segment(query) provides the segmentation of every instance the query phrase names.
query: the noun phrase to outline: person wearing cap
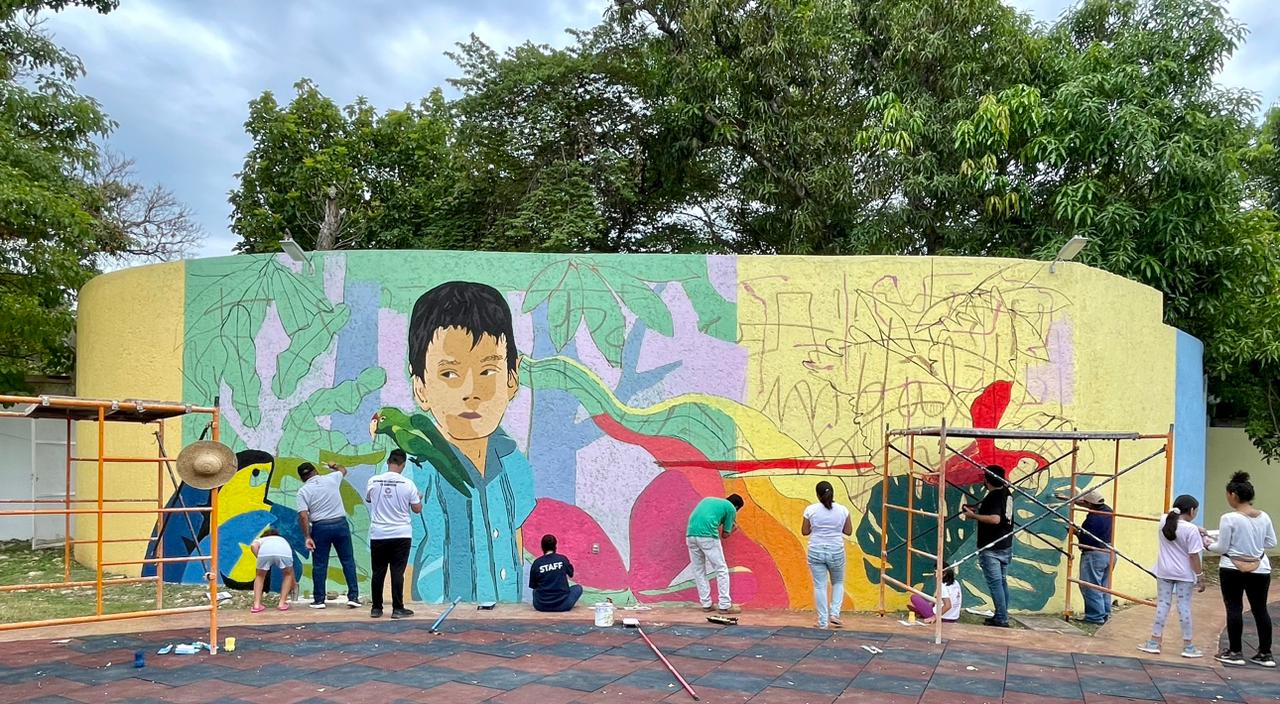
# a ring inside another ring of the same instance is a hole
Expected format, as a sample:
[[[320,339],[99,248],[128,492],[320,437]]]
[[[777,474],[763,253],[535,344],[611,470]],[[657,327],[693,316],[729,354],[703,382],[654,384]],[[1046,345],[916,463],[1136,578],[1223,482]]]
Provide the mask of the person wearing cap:
[[[347,587],[347,608],[360,608],[357,573],[350,528],[341,494],[341,489],[347,469],[330,463],[331,472],[321,475],[311,463],[303,462],[296,471],[303,484],[298,490],[296,504],[300,525],[307,549],[312,552],[313,600],[309,607],[317,609],[326,608],[326,582],[331,549],[337,550]]]
[[[1089,512],[1077,532],[1078,545],[1081,551],[1079,581],[1110,589],[1110,570],[1112,559],[1111,546],[1113,538],[1114,510],[1106,505],[1104,497],[1098,490],[1089,490],[1075,501]],[[1112,600],[1108,592],[1088,588],[1081,584],[1081,591],[1085,603],[1084,622],[1096,625],[1104,624],[1109,619],[1112,609]]]

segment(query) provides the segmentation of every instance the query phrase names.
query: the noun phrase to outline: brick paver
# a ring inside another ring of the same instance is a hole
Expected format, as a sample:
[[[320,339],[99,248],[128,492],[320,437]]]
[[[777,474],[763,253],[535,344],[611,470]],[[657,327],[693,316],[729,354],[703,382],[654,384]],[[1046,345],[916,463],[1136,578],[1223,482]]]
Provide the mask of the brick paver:
[[[426,620],[337,622],[226,627],[222,634],[238,638],[235,653],[158,656],[156,650],[183,637],[182,631],[85,637],[65,643],[31,641],[0,644],[0,703],[26,701],[74,702],[147,701],[194,702],[477,702],[546,704],[676,702],[691,700],[633,630],[592,628],[581,624],[492,620],[446,623],[441,635],[428,634]],[[792,627],[713,627],[675,625],[645,629],[706,702],[829,704],[836,702],[916,703],[1027,702],[1054,704],[1130,701],[1201,701],[1234,702],[1280,701],[1280,679],[1276,672],[1253,668],[1223,669],[1203,660],[1196,663],[1006,647],[957,639],[938,647],[922,635],[829,631]],[[135,650],[146,652],[146,668],[133,668]]]

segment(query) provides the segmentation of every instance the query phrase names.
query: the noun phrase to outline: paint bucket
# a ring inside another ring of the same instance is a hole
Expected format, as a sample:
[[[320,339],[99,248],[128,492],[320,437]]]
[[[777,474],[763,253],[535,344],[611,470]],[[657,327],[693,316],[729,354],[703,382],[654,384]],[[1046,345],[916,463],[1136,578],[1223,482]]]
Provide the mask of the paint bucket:
[[[614,604],[606,602],[602,602],[594,604],[595,626],[604,628],[611,627],[614,623]]]
[[[227,636],[225,640],[224,649],[227,652],[234,652],[236,647],[236,638],[231,636]]]

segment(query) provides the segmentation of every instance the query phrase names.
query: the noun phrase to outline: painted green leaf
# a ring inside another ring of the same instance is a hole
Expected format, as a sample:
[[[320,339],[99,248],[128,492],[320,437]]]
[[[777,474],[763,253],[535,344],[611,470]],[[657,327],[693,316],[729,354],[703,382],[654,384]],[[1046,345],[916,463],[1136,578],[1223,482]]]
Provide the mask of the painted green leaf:
[[[521,312],[528,313],[532,311],[555,291],[560,289],[568,274],[571,264],[570,260],[566,259],[552,263],[540,271],[529,284]]]
[[[625,341],[625,320],[621,308],[621,304],[608,285],[596,270],[588,270],[582,274],[583,283],[582,314],[593,341],[609,363],[616,367],[621,365],[623,348]]]
[[[548,322],[550,338],[557,351],[564,347],[577,331],[581,317],[582,282],[580,273],[576,267],[570,267],[567,272],[560,287],[553,291],[548,300]]]
[[[613,267],[600,266],[595,268],[614,290],[625,305],[652,330],[664,336],[671,337],[674,332],[672,316],[665,303],[646,283],[624,271]]]
[[[349,308],[344,305],[339,305],[329,312],[317,311],[307,326],[293,334],[288,348],[279,356],[277,371],[272,383],[273,392],[280,398],[286,398],[294,392],[301,381],[310,371],[317,358],[332,345],[337,334],[346,324],[350,314]]]
[[[240,414],[243,422],[250,426],[256,426],[260,419],[259,398],[261,383],[256,370],[256,349],[254,343],[254,334],[256,330],[254,311],[244,304],[236,304],[229,309],[224,320],[218,341],[225,356],[220,376],[215,372],[215,379],[221,377],[234,392],[231,401]]]

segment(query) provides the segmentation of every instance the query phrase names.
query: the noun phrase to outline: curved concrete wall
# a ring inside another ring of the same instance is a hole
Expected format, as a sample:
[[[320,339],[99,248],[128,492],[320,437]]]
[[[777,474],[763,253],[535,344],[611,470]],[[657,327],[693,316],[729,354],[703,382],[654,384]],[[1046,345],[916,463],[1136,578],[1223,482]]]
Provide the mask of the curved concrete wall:
[[[223,439],[240,452],[242,469],[221,496],[221,576],[234,587],[251,579],[254,564],[239,548],[273,523],[296,544],[298,567],[310,570],[293,513],[299,462],[337,461],[353,468],[343,490],[358,544],[366,538],[363,485],[397,445],[421,460],[407,470],[428,498],[416,532],[410,581],[416,599],[516,600],[527,597],[524,572],[543,532],[556,532],[591,600],[611,595],[616,602],[687,602],[694,599],[683,535],[688,512],[700,497],[737,492],[747,498],[739,532],[725,542],[735,599],[750,606],[809,607],[813,598],[799,521],[819,479],[830,479],[856,520],[848,547],[847,598],[855,609],[873,608],[878,591],[884,429],[932,425],[1166,432],[1175,421],[1192,362],[1163,321],[1160,294],[1151,289],[1085,266],[998,259],[874,257],[823,258],[660,255],[554,255],[383,251],[314,254],[309,268],[271,255],[229,257],[129,270],[98,277],[81,292],[78,389],[83,396],[178,398],[197,404],[221,403]],[[411,312],[423,293],[443,284],[454,298],[481,295],[457,282],[486,284],[509,311],[520,367],[511,375],[476,368],[451,386],[431,377],[416,385],[409,367]],[[963,441],[952,445],[977,461],[1005,464],[1035,494],[1045,500],[1066,484],[1066,461],[1043,468],[1070,448],[1062,443]],[[1010,579],[1015,609],[1042,610],[1061,606],[1065,558],[1034,537],[1022,537]],[[1123,512],[1153,514],[1162,510],[1164,462],[1158,459],[1124,477],[1119,492]],[[400,432],[433,418],[446,415],[435,449],[455,453],[474,494],[466,499],[430,461],[429,434]],[[1154,556],[1154,526],[1129,524],[1120,530],[1119,548],[1146,563]],[[108,493],[157,492],[154,466],[111,474]],[[164,555],[184,554],[205,539],[203,528],[168,527]],[[128,428],[111,430],[107,448],[154,453],[154,439]],[[1117,449],[1110,443],[1085,443],[1081,467],[1109,473]],[[944,551],[953,558],[973,551],[972,523],[951,522]],[[969,605],[987,599],[977,565],[972,560],[960,570]],[[487,403],[471,439],[451,414],[472,401]],[[1148,577],[1124,564],[1117,568],[1118,589],[1152,593]],[[108,521],[109,537],[150,535],[153,521]],[[1178,443],[1203,447],[1203,429],[1182,412]],[[906,502],[905,464],[893,459],[890,500]],[[1203,456],[1178,463],[1179,481],[1203,481]],[[1130,442],[1119,447],[1122,466],[1152,452],[1154,444]],[[1055,543],[1066,533],[1059,521],[1043,520],[1035,531]],[[910,581],[932,589],[931,567],[916,559]],[[166,579],[198,579],[200,566],[171,565]],[[937,441],[921,440],[916,449],[926,465],[938,462]],[[905,517],[893,516],[888,526],[891,548],[906,534]],[[112,545],[107,558],[142,556],[142,545]],[[904,549],[890,553],[892,574],[906,578]],[[936,503],[936,489],[924,485],[913,500]],[[1033,501],[1018,502],[1022,522],[1037,515]],[[926,529],[916,545],[932,552],[935,532]],[[208,501],[207,494],[182,487],[184,501]],[[951,474],[974,480],[968,464],[958,460]],[[193,419],[181,431],[189,442],[203,429]],[[368,549],[357,548],[362,581],[368,571]],[[97,446],[85,427],[79,439],[86,452]],[[956,507],[968,499],[952,488],[945,500]],[[77,537],[92,536],[93,525],[79,524]]]

